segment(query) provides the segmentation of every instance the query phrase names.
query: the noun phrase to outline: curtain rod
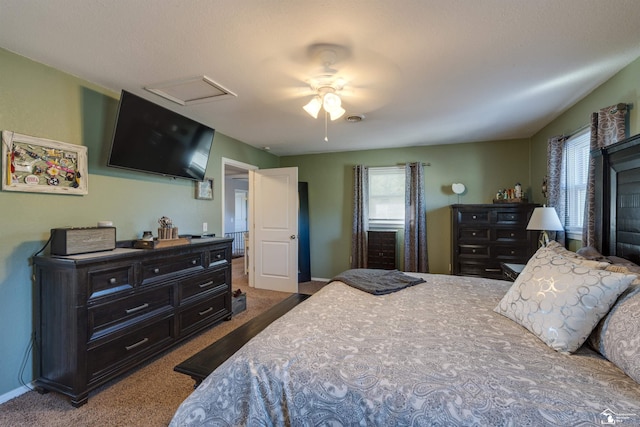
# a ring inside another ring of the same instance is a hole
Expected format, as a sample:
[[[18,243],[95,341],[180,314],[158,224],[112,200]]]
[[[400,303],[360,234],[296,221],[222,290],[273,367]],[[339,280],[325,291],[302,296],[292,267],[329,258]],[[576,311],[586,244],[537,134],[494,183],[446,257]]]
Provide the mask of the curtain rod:
[[[371,168],[384,168],[405,166],[407,164],[405,163],[397,163],[396,165],[392,166],[382,166],[368,167]],[[422,165],[426,167],[432,166],[431,165],[431,163],[429,162],[423,162]],[[352,167],[354,168],[357,166],[355,165]]]
[[[583,131],[587,129],[592,125],[589,124],[585,124],[583,125],[571,132],[567,134],[568,133],[563,133],[561,136],[561,138],[567,139],[572,137],[578,133]]]

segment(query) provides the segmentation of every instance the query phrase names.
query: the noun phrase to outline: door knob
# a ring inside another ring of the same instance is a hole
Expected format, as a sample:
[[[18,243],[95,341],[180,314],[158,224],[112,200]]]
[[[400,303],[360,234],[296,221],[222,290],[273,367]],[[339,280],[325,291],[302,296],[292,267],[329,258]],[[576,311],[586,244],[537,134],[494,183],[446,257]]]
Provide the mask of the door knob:
[[[291,240],[295,240],[296,239],[296,235],[291,235],[290,238]]]

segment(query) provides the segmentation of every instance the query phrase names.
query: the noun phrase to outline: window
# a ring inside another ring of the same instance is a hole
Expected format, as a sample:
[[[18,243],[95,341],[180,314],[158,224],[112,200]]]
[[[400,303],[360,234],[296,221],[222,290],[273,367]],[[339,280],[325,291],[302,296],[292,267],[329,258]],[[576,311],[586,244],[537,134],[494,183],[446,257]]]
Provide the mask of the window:
[[[589,164],[590,138],[590,130],[587,129],[569,138],[565,143],[566,185],[564,193],[566,196],[566,206],[565,229],[569,237],[573,239],[581,239],[583,225]]]
[[[382,227],[390,228],[388,227],[400,228],[404,226],[405,204],[405,167],[381,167],[379,168],[369,168],[369,224],[371,228]]]

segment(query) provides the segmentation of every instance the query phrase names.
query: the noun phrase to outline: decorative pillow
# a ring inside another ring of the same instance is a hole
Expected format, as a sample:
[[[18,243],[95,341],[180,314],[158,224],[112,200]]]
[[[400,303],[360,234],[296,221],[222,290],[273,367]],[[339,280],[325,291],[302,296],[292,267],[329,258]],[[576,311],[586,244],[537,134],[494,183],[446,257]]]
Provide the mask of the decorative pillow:
[[[608,262],[589,259],[585,258],[585,257],[567,249],[556,241],[550,241],[546,247],[552,251],[556,254],[561,256],[565,258],[574,263],[582,265],[588,268],[600,269],[604,269],[610,265]]]
[[[566,257],[564,258],[586,259],[585,257],[567,249],[562,245],[556,241],[552,240],[547,244],[546,248],[550,249],[555,253],[559,255]]]
[[[596,248],[590,246],[586,246],[581,248],[576,251],[576,255],[577,254],[585,258],[590,260],[601,261],[608,261],[606,257],[599,252]]]
[[[579,348],[619,296],[635,278],[635,276],[595,269],[591,269],[558,255],[551,249],[543,247],[539,249],[529,261],[512,286],[494,310],[526,328],[552,348],[563,353],[571,353]]]
[[[589,338],[589,344],[601,354],[640,384],[640,286],[632,285],[622,294],[607,316],[598,324]]]

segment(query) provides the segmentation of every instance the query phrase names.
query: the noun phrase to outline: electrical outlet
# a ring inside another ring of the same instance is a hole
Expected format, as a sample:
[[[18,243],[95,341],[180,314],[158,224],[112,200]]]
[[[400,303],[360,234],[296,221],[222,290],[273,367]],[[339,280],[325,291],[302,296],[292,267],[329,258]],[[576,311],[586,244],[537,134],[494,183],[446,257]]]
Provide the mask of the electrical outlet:
[[[203,233],[206,233],[208,230],[208,224],[207,222],[203,222],[202,225],[202,229]]]

